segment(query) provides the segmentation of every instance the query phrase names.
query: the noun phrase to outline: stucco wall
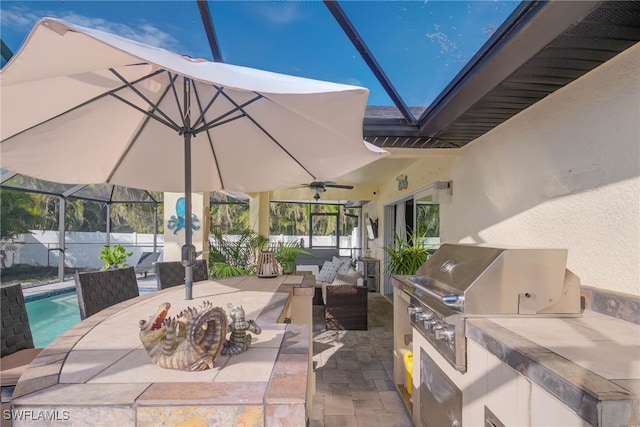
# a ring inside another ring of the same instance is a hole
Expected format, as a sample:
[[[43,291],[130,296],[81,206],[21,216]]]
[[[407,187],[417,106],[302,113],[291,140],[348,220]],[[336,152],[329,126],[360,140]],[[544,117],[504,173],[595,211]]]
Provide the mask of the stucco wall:
[[[178,199],[184,197],[184,193],[164,193],[165,214],[164,215],[164,250],[163,261],[180,261],[182,258],[182,247],[185,243],[185,238],[184,217],[180,217],[176,211]],[[209,200],[209,193],[192,193],[192,214],[196,215],[196,221],[192,224],[198,229],[192,229],[192,243],[195,247],[196,252],[204,252],[198,259],[208,259],[208,246],[209,214],[208,209],[204,209],[204,199]],[[174,221],[171,226],[168,221]]]
[[[640,295],[640,71],[640,44],[629,49],[587,75],[555,93],[463,148],[449,170],[445,167],[441,176],[426,175],[423,182],[409,170],[409,180],[420,186],[436,180],[454,180],[454,193],[451,203],[442,206],[441,241],[472,243],[477,242],[542,247],[560,247],[569,249],[568,267],[581,278],[582,284],[631,294]],[[387,187],[381,190],[381,201],[400,197],[398,190]],[[383,203],[378,202],[377,213],[382,216]]]

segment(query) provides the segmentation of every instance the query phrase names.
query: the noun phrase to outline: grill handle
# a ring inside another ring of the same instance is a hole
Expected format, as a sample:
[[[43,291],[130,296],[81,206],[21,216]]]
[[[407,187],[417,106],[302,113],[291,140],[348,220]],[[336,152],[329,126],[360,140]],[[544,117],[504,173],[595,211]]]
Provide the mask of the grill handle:
[[[463,306],[464,304],[464,296],[462,295],[451,294],[449,295],[445,295],[440,298],[441,302],[445,305],[451,307],[458,308]]]

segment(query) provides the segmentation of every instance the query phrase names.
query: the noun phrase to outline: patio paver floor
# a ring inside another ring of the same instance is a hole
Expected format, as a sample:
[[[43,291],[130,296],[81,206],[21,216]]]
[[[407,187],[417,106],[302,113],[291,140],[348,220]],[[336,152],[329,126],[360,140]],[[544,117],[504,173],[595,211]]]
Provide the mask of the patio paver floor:
[[[369,293],[368,331],[326,331],[323,319],[323,306],[314,306],[314,367],[316,375],[316,392],[310,417],[310,427],[410,427],[414,425],[393,383],[393,306],[385,297],[377,293]]]

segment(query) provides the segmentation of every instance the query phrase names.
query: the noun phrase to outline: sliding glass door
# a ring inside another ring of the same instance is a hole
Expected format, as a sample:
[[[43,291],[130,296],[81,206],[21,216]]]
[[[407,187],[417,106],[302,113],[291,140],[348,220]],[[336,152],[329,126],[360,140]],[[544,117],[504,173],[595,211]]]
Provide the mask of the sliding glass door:
[[[407,197],[389,204],[385,205],[384,246],[393,246],[396,241],[396,236],[402,241],[407,242],[411,239],[419,239],[423,247],[428,247],[431,252],[436,250],[440,243],[440,207],[438,201],[437,190],[433,184]],[[383,289],[384,295],[392,295],[393,291],[390,280],[391,274],[388,269],[389,257],[385,251],[383,260],[384,266]]]

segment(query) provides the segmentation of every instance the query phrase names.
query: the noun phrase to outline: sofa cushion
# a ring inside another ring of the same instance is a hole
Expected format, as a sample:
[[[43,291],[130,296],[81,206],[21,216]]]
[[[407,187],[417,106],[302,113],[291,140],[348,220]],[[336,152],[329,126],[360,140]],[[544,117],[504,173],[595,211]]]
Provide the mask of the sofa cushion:
[[[332,281],[332,285],[350,285],[357,286],[358,284],[358,277],[354,275],[349,275],[337,274],[333,282]]]
[[[331,283],[322,283],[322,296],[324,304],[326,305],[327,293],[327,286],[338,286],[342,285],[357,286],[364,286],[364,280],[361,272],[356,271],[352,274],[344,275],[340,274],[336,274],[336,276]]]
[[[351,257],[335,257],[335,255],[332,259],[332,262],[338,264],[338,268],[337,273],[340,274],[347,274],[349,269],[351,268],[351,265],[352,261]]]
[[[325,261],[317,276],[317,280],[321,282],[331,283],[334,279],[337,273],[337,271],[341,264],[330,261]]]

